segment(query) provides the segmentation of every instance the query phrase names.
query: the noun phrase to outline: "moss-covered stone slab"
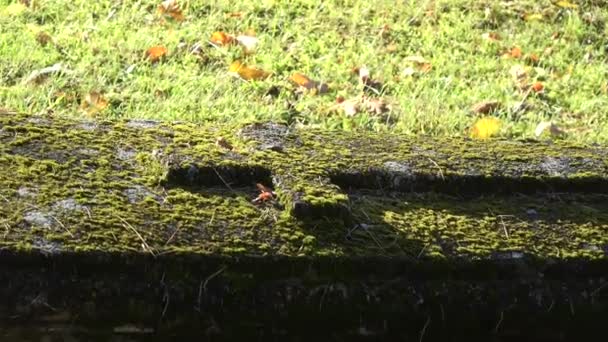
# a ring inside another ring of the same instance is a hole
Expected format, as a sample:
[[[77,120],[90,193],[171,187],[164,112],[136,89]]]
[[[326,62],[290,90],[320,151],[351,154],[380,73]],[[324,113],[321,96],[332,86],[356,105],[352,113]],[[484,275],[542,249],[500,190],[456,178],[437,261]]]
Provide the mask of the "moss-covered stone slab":
[[[245,327],[217,313],[224,308],[237,311],[244,306],[256,314],[241,318],[254,326],[271,324],[308,336],[309,330],[293,326],[287,315],[323,319],[344,313],[336,322],[345,336],[396,333],[419,335],[429,316],[434,325],[443,316],[443,326],[455,328],[461,323],[444,323],[447,310],[455,317],[470,304],[473,308],[468,323],[487,316],[489,326],[526,325],[517,315],[527,311],[533,322],[557,322],[574,310],[589,318],[608,309],[605,290],[608,279],[608,147],[580,146],[561,142],[414,138],[364,132],[351,133],[296,129],[276,123],[255,123],[239,126],[198,125],[140,120],[86,121],[2,112],[0,118],[0,260],[10,271],[0,272],[0,281],[10,284],[0,294],[0,317],[43,317],[54,310],[92,322],[107,319],[109,329],[135,320],[158,332],[158,320],[181,327],[203,318],[205,328]],[[273,190],[275,197],[267,201],[253,201],[260,193],[257,182]],[[406,333],[399,320],[410,318],[416,328]]]

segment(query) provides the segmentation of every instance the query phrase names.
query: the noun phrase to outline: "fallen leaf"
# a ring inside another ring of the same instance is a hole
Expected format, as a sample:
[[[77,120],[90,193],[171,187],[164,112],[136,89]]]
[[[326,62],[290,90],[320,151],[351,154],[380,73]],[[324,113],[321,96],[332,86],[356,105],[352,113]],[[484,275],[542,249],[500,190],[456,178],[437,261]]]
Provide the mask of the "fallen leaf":
[[[216,146],[229,150],[233,150],[233,146],[223,137],[218,137],[216,140]]]
[[[364,88],[364,91],[370,91],[376,94],[379,94],[383,86],[381,82],[374,80],[370,77],[370,71],[366,66],[362,66],[362,67],[355,69],[359,71],[358,72],[359,79]]]
[[[242,79],[247,80],[259,80],[264,79],[270,76],[270,73],[263,70],[248,66],[239,61],[234,61],[229,67],[229,73]]]
[[[386,101],[380,98],[375,98],[363,97],[362,100],[362,104],[367,111],[373,114],[380,115],[389,111],[390,110],[390,106],[386,103]]]
[[[476,121],[471,130],[471,137],[475,139],[487,139],[495,135],[499,132],[501,123],[499,119],[494,117],[483,117]]]
[[[305,88],[309,90],[314,89],[316,86],[316,82],[312,80],[303,74],[299,73],[296,72],[290,76],[289,80],[293,83],[301,87]]]
[[[499,101],[482,101],[472,106],[471,109],[474,113],[481,114],[488,114],[500,108],[501,104]]]
[[[560,136],[565,135],[565,132],[551,121],[545,121],[538,124],[535,130],[535,137],[539,137],[544,134],[542,133],[548,132],[552,136]]]
[[[405,58],[404,60],[407,62],[412,62],[418,64],[424,64],[429,63],[425,58],[421,56],[416,55],[414,56],[410,56]]]
[[[214,44],[223,46],[224,45],[228,45],[234,42],[234,38],[233,36],[220,31],[215,31],[212,35],[210,39],[210,42]]]
[[[6,7],[5,8],[3,12],[5,15],[14,17],[22,15],[28,8],[27,6],[21,3],[14,3],[12,4],[11,4]]]
[[[403,71],[403,74],[406,76],[411,76],[415,74],[416,72],[416,71],[413,67],[409,66],[410,67],[406,67]]]
[[[559,1],[555,4],[558,6],[562,8],[565,8],[574,9],[578,8],[578,5],[575,4],[568,1]]]
[[[421,72],[425,73],[431,70],[432,69],[432,65],[431,64],[428,60],[421,56],[416,55],[414,56],[410,56],[405,58],[404,61],[406,62],[413,63],[416,69]]]
[[[497,33],[493,32],[482,33],[482,38],[489,41],[499,41],[500,39],[500,37]]]
[[[532,14],[527,14],[524,16],[524,20],[527,21],[539,21],[543,19],[543,15],[539,13],[534,13]]]
[[[229,12],[231,13],[227,13],[226,16],[230,18],[242,18],[244,14],[243,12]]]
[[[52,66],[33,71],[23,82],[25,84],[33,83],[38,84],[42,83],[50,74],[64,73],[68,74],[73,72],[63,67],[62,63],[57,63]]]
[[[540,82],[536,82],[532,85],[532,89],[537,93],[539,93],[543,91],[544,87],[544,85]]]
[[[391,53],[397,51],[399,47],[398,46],[398,45],[394,43],[391,43],[385,46],[385,51],[389,53]]]
[[[52,42],[52,37],[47,33],[43,31],[41,31],[36,34],[36,40],[40,45],[44,47],[45,46],[49,43]]]
[[[252,199],[252,203],[260,203],[267,202],[272,200],[276,194],[269,188],[259,183],[256,183],[256,186],[260,192],[260,193],[253,201]]]
[[[107,107],[109,103],[107,99],[105,99],[99,92],[93,91],[84,96],[81,102],[80,109],[84,110],[89,116],[93,116]]]
[[[342,108],[346,116],[353,116],[357,114],[360,110],[359,105],[359,99],[348,99],[350,100],[345,100],[339,103],[341,108]]]
[[[158,62],[159,60],[167,55],[168,51],[164,46],[155,46],[150,48],[146,51],[146,55],[151,62]]]
[[[509,55],[513,58],[520,58],[522,56],[522,52],[520,48],[518,47],[514,47],[510,50]]]
[[[165,0],[159,5],[158,10],[159,13],[164,16],[169,17],[177,21],[183,21],[185,18],[176,0]]]
[[[250,53],[254,52],[256,47],[259,42],[258,38],[254,36],[244,35],[240,35],[236,37],[236,41],[243,46],[244,50],[246,53]]]
[[[351,117],[357,114],[362,111],[365,111],[371,114],[380,115],[385,113],[391,110],[391,106],[387,104],[385,100],[380,98],[370,97],[365,95],[361,95],[361,96],[345,100],[344,98],[340,96],[336,98],[336,104],[335,108],[339,108],[343,111],[345,115]]]
[[[515,84],[521,89],[525,89],[527,84],[527,74],[528,76],[526,69],[521,65],[515,65],[511,67],[509,72]]]
[[[531,54],[526,55],[526,60],[532,64],[536,64],[538,63],[540,59],[539,59],[538,55],[537,55],[533,53],[529,53]]]

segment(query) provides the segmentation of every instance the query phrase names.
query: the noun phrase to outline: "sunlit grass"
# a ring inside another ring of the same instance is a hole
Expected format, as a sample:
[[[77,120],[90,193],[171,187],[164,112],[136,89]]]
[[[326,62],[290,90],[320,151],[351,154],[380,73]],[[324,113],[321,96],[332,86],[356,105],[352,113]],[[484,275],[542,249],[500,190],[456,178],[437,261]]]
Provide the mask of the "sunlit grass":
[[[506,137],[531,137],[538,122],[551,120],[568,132],[567,139],[588,142],[608,142],[608,97],[607,30],[608,7],[588,1],[579,3],[577,9],[563,9],[549,1],[516,0],[502,1],[429,0],[425,1],[316,1],[308,0],[180,2],[186,20],[175,23],[163,23],[156,10],[161,1],[121,1],[43,0],[35,1],[36,6],[16,15],[7,13],[4,8],[17,1],[0,0],[0,106],[24,112],[74,116],[88,115],[80,107],[83,97],[90,92],[101,92],[110,104],[96,115],[102,117],[146,118],[203,122],[237,122],[249,120],[283,120],[293,124],[340,129],[364,129],[395,132],[400,134],[467,135],[476,117],[470,106],[485,100],[498,100],[503,106],[494,114],[503,122],[501,134]],[[350,98],[361,94],[361,86],[352,69],[366,64],[373,78],[384,84],[382,96],[392,108],[385,116],[362,112],[350,117],[334,109],[337,97]],[[237,34],[254,30],[260,41],[255,54],[244,56],[239,46],[215,47],[207,41],[215,30]],[[529,82],[541,81],[545,87],[544,93],[527,96],[525,110],[517,111],[513,108],[524,99],[524,92],[518,90],[508,71],[517,63],[527,68]],[[273,73],[267,80],[250,82],[237,79],[228,74],[228,64],[241,57],[245,62]],[[295,94],[288,79],[295,71],[331,85],[327,94]],[[24,80],[34,71],[59,63],[70,72],[54,74],[40,84],[25,84]],[[422,56],[433,65],[429,72],[404,73],[410,56]],[[168,57],[159,63],[150,63],[144,54],[147,49],[158,44],[169,49]],[[522,58],[506,58],[501,56],[516,45],[524,52]],[[44,46],[36,38],[39,31],[46,32],[53,40]],[[266,96],[272,86],[281,88],[278,97]],[[501,40],[494,41],[484,38],[483,33],[497,33]],[[533,64],[525,56],[536,54],[540,60]],[[200,54],[190,53],[195,44],[201,44]],[[540,20],[524,20],[535,14]],[[241,12],[241,17],[228,14]]]

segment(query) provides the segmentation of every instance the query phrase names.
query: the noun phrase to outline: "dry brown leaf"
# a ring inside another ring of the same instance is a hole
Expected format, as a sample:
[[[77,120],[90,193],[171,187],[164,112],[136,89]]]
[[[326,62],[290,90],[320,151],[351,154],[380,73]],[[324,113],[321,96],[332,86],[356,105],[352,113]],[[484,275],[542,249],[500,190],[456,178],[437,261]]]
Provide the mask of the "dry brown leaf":
[[[250,53],[254,52],[259,42],[259,40],[257,37],[248,35],[240,35],[235,38],[235,39],[243,48],[246,53]]]
[[[270,76],[270,73],[263,70],[248,66],[239,61],[234,61],[229,67],[229,73],[242,79],[247,80],[259,80],[264,79]]]
[[[410,56],[405,58],[404,60],[407,62],[412,62],[418,64],[425,64],[430,62],[423,57],[418,55],[413,55],[415,56]]]
[[[496,111],[499,107],[500,109],[501,103],[498,101],[482,101],[472,106],[471,110],[475,113],[480,114],[491,114],[489,113]]]
[[[375,98],[363,97],[362,100],[362,104],[365,109],[369,112],[378,115],[384,114],[390,110],[390,106],[383,99],[379,98]]]
[[[414,56],[410,56],[405,58],[404,61],[407,62],[411,63],[414,65],[415,69],[423,73],[429,72],[432,68],[432,64],[428,60],[421,56],[415,55]],[[404,72],[404,74],[406,70],[410,71],[406,68]]]
[[[176,0],[164,0],[158,7],[158,13],[166,17],[172,18],[174,20],[179,21],[183,21],[185,18]]]
[[[493,41],[498,41],[500,40],[500,36],[497,33],[493,32],[482,33],[482,37],[484,40]]]
[[[216,146],[220,147],[224,149],[231,150],[233,149],[233,146],[223,137],[218,137],[216,140]]]
[[[565,135],[565,132],[551,121],[545,121],[538,124],[535,130],[535,137],[539,137],[544,134],[542,133],[548,132],[552,136],[556,137],[557,136],[561,136]]]
[[[354,69],[358,72],[359,79],[364,88],[364,91],[369,91],[378,95],[382,89],[383,85],[382,83],[378,81],[371,78],[369,69],[365,65]]]
[[[80,109],[85,111],[89,116],[93,116],[107,107],[109,103],[107,99],[105,99],[99,92],[93,91],[84,96],[81,102]]]
[[[523,89],[527,88],[527,78],[528,74],[525,68],[521,65],[515,65],[511,67],[509,72],[512,78],[514,83],[516,84],[518,88],[523,90]]]
[[[148,59],[152,62],[157,62],[166,56],[168,52],[167,48],[163,46],[155,46],[150,48],[146,51],[146,55]]]
[[[47,33],[43,31],[39,31],[36,35],[36,41],[43,47],[47,45],[53,41],[52,37]]]

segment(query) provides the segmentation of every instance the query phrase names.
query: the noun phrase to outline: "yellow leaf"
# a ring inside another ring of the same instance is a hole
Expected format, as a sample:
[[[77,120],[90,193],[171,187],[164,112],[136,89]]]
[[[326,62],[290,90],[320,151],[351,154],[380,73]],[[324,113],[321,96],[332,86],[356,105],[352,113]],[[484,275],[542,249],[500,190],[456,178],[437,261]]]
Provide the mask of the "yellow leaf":
[[[27,6],[21,3],[15,3],[8,5],[3,11],[5,15],[10,16],[19,16],[24,13],[27,9]]]
[[[534,13],[532,14],[527,14],[524,16],[524,20],[527,21],[539,21],[543,19],[543,15],[539,13]]]
[[[485,117],[478,120],[473,126],[471,132],[471,137],[475,139],[487,139],[495,135],[499,132],[501,123],[500,120],[494,117]]]
[[[575,4],[568,1],[559,1],[555,4],[558,6],[563,8],[567,8],[574,9],[578,8],[578,5]]]
[[[229,73],[233,75],[237,76],[245,80],[259,80],[264,79],[270,76],[270,73],[263,70],[248,66],[239,61],[234,61],[229,67]]]

